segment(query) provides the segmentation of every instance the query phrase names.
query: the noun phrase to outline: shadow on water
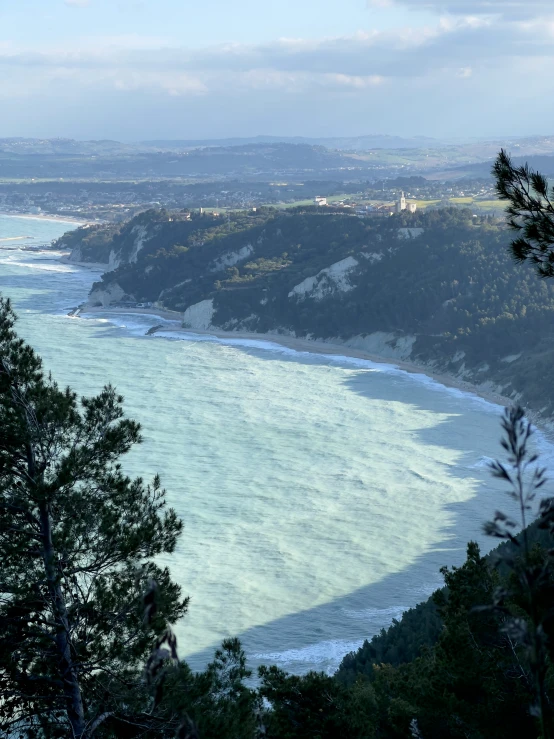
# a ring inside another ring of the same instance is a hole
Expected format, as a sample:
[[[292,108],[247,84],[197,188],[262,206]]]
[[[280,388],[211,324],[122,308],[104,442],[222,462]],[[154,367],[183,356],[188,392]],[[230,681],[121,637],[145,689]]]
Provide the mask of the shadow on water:
[[[467,541],[476,539],[484,552],[490,550],[497,543],[482,533],[482,525],[501,495],[499,486],[485,473],[478,476],[472,467],[479,456],[485,453],[478,448],[484,432],[489,442],[501,436],[499,421],[502,409],[465,395],[446,392],[438,387],[426,387],[425,382],[400,373],[396,375],[361,370],[349,373],[344,386],[369,401],[380,401],[406,404],[420,411],[441,413],[436,423],[413,430],[419,443],[454,450],[457,454],[457,463],[448,467],[448,476],[461,480],[471,478],[475,483],[475,494],[469,501],[444,504],[443,509],[448,514],[449,524],[443,529],[441,542],[420,556],[408,567],[332,601],[253,627],[238,635],[246,651],[250,668],[255,668],[261,664],[277,664],[290,672],[301,673],[314,669],[329,672],[336,670],[342,657],[391,623],[393,618],[400,618],[403,611],[427,599],[431,593],[443,584],[440,568],[446,565],[461,565],[465,560]],[[193,669],[201,670],[211,658],[218,645],[214,644],[211,648],[187,655],[186,659]],[[406,485],[411,483],[410,459],[406,459]],[[311,356],[305,360],[310,363],[328,360]],[[295,356],[290,361],[304,361],[304,356]],[[273,356],[282,361],[289,357]],[[394,561],[394,551],[389,557]],[[221,619],[225,622],[224,610]]]
[[[311,669],[333,672],[338,668],[342,656],[360,646],[362,642],[390,625],[393,618],[400,618],[403,611],[427,599],[432,592],[443,585],[439,569],[447,563],[462,564],[465,559],[467,539],[463,532],[469,522],[465,517],[465,504],[455,504],[447,508],[456,518],[455,530],[447,533],[454,538],[425,553],[407,568],[332,601],[297,613],[290,614],[263,625],[255,626],[238,635],[248,656],[248,663],[251,669],[263,664],[276,664],[293,673],[303,673]],[[202,670],[211,659],[218,643],[209,648],[189,655],[185,658],[194,670]],[[181,644],[180,650],[183,655],[187,645]],[[226,619],[222,611],[222,623]]]

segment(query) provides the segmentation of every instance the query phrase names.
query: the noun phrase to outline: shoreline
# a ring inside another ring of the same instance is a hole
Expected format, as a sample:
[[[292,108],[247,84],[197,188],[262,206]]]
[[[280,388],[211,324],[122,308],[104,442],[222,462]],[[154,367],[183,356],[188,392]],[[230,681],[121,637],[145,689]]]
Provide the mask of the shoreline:
[[[167,320],[173,320],[182,322],[183,318],[183,312],[174,311],[167,309],[153,308],[136,308],[98,307],[90,307],[85,304],[82,309],[83,313],[88,315],[98,313],[112,313],[116,315],[131,314],[158,317]],[[171,329],[186,331],[179,325],[178,329]],[[76,262],[67,262],[71,264],[81,264]]]
[[[81,226],[92,222],[75,218],[71,216],[63,216],[52,214],[29,214],[0,211],[0,216],[5,217],[16,218],[30,220],[32,220],[62,222],[74,224]]]
[[[72,252],[67,251],[65,252],[59,252],[61,255],[59,259],[60,263],[72,265],[91,270],[98,271],[105,273],[109,269],[109,264],[101,263],[89,262],[73,261],[69,258],[71,253]]]
[[[504,407],[509,407],[514,402],[507,397],[490,391],[485,391],[469,382],[460,380],[452,376],[436,373],[421,365],[411,362],[365,352],[361,350],[352,349],[344,345],[332,342],[290,337],[280,335],[242,332],[230,332],[211,330],[201,331],[181,328],[177,331],[187,334],[203,335],[223,339],[244,339],[276,344],[292,350],[325,356],[354,358],[390,366],[409,374],[422,375],[447,388],[453,388],[476,396],[490,403]],[[162,334],[166,331],[173,330],[160,328],[156,333]]]
[[[471,383],[446,374],[437,373],[426,367],[413,362],[382,356],[351,348],[339,343],[285,336],[281,334],[246,332],[232,332],[214,329],[201,330],[184,328],[180,325],[176,327],[159,327],[154,333],[161,336],[167,332],[210,337],[225,340],[244,340],[275,344],[295,351],[332,357],[346,357],[370,361],[377,364],[384,364],[398,369],[409,374],[423,375],[440,385],[474,395],[490,403],[503,407],[513,406],[513,400],[505,396],[481,388]],[[131,314],[158,317],[165,320],[182,322],[183,313],[155,308],[150,309],[138,308],[85,308],[81,311],[88,316],[96,313]],[[549,430],[532,419],[534,424],[538,426],[542,433],[549,435]]]

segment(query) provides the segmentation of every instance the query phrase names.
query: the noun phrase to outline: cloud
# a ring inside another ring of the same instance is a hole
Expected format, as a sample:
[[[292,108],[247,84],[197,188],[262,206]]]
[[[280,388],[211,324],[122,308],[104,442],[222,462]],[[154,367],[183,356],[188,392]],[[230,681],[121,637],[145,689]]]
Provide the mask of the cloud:
[[[160,76],[154,73],[134,72],[118,72],[108,75],[113,81],[115,89],[128,92],[141,91],[157,92],[161,90],[174,97],[206,94],[209,90],[199,79],[189,75],[171,73]]]
[[[90,4],[90,0],[65,0],[65,4],[68,6],[73,7],[80,7],[78,8],[88,7]]]
[[[201,48],[181,47],[162,38],[133,35],[76,39],[63,47],[18,47],[14,42],[0,45],[0,96],[4,110],[24,111],[22,101],[28,100],[31,107],[43,97],[65,123],[69,110],[75,110],[75,119],[94,108],[95,119],[105,111],[112,111],[108,121],[129,117],[132,109],[139,118],[135,125],[170,125],[164,117],[173,116],[176,125],[189,116],[196,126],[203,115],[213,116],[223,135],[233,119],[250,128],[265,121],[265,132],[282,132],[281,126],[318,113],[318,121],[346,119],[341,131],[358,124],[358,130],[397,130],[390,126],[406,125],[405,133],[431,133],[424,125],[417,131],[417,121],[425,120],[435,134],[440,127],[465,128],[503,123],[518,117],[523,121],[531,103],[534,118],[554,119],[554,84],[544,72],[554,66],[554,6],[551,16],[523,17],[481,13],[442,16],[427,25],[317,39],[283,38],[261,44],[230,43]],[[439,3],[414,0],[412,5],[439,7]],[[505,9],[510,3],[494,2],[495,7]],[[485,5],[467,0],[467,6]],[[454,0],[444,4],[456,8]],[[5,105],[17,99],[18,105]]]
[[[82,74],[83,81],[107,78],[144,76],[149,82],[158,77],[161,89],[168,89],[164,81],[181,75],[184,80],[197,80],[191,89],[214,90],[237,86],[243,88],[250,82],[256,88],[262,79],[267,86],[284,87],[327,81],[335,87],[338,79],[351,80],[342,87],[373,87],[371,80],[423,78],[447,70],[460,77],[460,70],[471,69],[474,76],[490,65],[513,67],[522,58],[554,57],[554,18],[512,21],[480,17],[458,18],[442,18],[435,25],[414,29],[406,28],[383,32],[360,33],[350,36],[315,40],[283,39],[260,45],[229,44],[197,49],[171,46],[162,39],[127,36],[80,41],[73,48],[28,50],[0,47],[0,68],[32,68],[36,75],[55,75],[58,69]]]
[[[406,6],[413,10],[422,10],[440,13],[450,13],[458,15],[469,15],[473,14],[482,15],[501,15],[513,17],[529,17],[552,12],[552,0],[367,0],[368,7],[378,7]]]

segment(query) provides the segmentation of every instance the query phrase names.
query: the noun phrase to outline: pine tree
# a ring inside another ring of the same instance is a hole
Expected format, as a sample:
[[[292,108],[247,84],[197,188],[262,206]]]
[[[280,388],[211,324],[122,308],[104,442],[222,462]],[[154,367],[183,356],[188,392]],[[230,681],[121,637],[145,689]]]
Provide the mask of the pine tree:
[[[167,505],[158,477],[149,485],[125,475],[119,459],[141,440],[139,424],[123,417],[122,398],[108,385],[95,397],[79,399],[71,389],[62,389],[43,371],[41,359],[14,331],[15,316],[8,300],[0,299],[0,731],[3,735],[88,738],[117,720],[132,721],[143,708],[136,701],[148,692],[142,688],[144,665],[155,635],[186,613],[187,603],[168,571],[154,564],[153,557],[174,551],[183,524]],[[142,595],[154,580],[160,593],[155,617],[145,620]]]
[[[547,178],[543,175],[530,169],[527,164],[517,167],[505,151],[501,150],[493,167],[493,174],[496,180],[496,189],[499,197],[509,203],[506,209],[509,227],[519,235],[512,241],[511,250],[515,260],[519,262],[529,261],[535,265],[538,274],[542,277],[554,277],[554,187],[549,189]]]

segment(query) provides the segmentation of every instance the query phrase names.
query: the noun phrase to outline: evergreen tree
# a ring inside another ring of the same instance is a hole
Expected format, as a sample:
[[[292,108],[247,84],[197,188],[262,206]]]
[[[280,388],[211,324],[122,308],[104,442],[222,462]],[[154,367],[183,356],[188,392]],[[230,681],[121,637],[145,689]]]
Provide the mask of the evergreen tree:
[[[507,153],[502,149],[493,167],[493,174],[496,180],[496,189],[500,198],[508,201],[507,213],[509,227],[520,235],[512,241],[511,248],[513,255],[517,262],[530,261],[535,265],[538,274],[542,277],[554,277],[554,187],[549,189],[547,178],[543,175],[530,169],[528,165],[515,166]]]
[[[246,686],[244,681],[251,677],[251,673],[246,667],[246,656],[238,639],[225,639],[204,672],[193,673],[186,662],[175,660],[172,665],[165,662],[153,681],[157,698],[156,712],[159,722],[151,733],[142,735],[147,738],[172,739],[176,736],[181,737],[183,726],[190,734],[191,739],[235,739],[254,739],[259,736],[258,730],[261,725],[263,711],[261,698],[256,691]]]
[[[139,424],[123,417],[122,399],[110,385],[95,397],[79,399],[69,388],[63,390],[43,370],[40,358],[14,331],[15,316],[8,301],[0,298],[0,695],[0,730],[4,736],[70,736],[80,739],[96,734],[117,719],[132,723],[144,707],[143,669],[155,635],[186,612],[187,602],[167,571],[153,563],[154,556],[173,552],[183,524],[167,505],[158,477],[148,486],[139,478],[132,480],[123,473],[119,459],[141,440]],[[151,581],[157,582],[160,594],[155,615],[145,621],[142,597]]]

